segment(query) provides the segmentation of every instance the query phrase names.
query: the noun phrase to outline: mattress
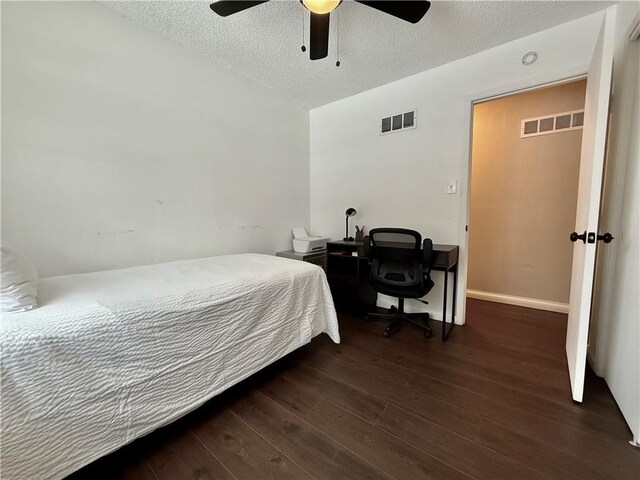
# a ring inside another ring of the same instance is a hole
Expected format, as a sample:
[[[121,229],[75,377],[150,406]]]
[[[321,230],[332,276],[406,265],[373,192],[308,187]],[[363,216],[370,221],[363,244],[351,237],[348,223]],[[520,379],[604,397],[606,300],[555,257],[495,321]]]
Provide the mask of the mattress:
[[[0,322],[2,479],[60,478],[143,435],[170,422],[324,332],[339,343],[338,323],[332,299],[323,269],[308,263],[255,253],[214,257],[94,273],[45,278],[38,283],[40,309],[3,316]]]

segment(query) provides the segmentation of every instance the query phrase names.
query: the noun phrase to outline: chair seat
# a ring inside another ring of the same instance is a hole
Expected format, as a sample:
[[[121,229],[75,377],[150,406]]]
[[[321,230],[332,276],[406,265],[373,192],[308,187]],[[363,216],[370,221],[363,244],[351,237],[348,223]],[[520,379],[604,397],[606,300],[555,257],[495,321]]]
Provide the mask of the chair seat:
[[[416,284],[415,286],[409,287],[404,286],[400,287],[393,286],[379,282],[376,282],[373,278],[371,281],[371,285],[374,290],[379,293],[395,297],[408,298],[420,298],[426,295],[434,287],[434,282],[429,278],[424,281],[422,285]]]

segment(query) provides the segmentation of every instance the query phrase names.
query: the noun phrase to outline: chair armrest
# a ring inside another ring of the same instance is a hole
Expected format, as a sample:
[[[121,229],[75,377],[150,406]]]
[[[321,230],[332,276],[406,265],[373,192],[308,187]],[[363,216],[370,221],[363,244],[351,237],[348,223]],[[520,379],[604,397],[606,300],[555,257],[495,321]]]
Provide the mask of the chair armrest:
[[[422,261],[423,267],[426,271],[428,276],[431,269],[433,253],[433,243],[431,239],[427,238],[423,240],[423,257]]]

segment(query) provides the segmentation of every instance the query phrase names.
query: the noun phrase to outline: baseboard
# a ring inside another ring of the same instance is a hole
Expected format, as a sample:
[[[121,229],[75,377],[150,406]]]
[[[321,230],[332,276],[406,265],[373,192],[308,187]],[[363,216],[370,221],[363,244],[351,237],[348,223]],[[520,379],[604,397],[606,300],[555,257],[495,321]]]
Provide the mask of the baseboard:
[[[513,305],[549,311],[567,314],[570,306],[566,303],[543,300],[529,298],[481,291],[468,289],[466,293],[468,298],[471,298],[488,301]]]

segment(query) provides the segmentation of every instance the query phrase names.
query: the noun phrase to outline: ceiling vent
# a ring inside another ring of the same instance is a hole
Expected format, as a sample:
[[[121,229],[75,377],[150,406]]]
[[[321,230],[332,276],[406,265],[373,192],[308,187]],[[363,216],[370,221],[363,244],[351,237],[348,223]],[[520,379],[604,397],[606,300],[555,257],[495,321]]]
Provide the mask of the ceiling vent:
[[[417,120],[416,109],[402,113],[398,113],[386,116],[381,119],[379,126],[380,135],[384,135],[408,129],[412,129],[417,127]]]
[[[564,132],[583,128],[584,116],[584,110],[576,110],[574,111],[566,112],[526,119],[521,121],[521,138]]]

